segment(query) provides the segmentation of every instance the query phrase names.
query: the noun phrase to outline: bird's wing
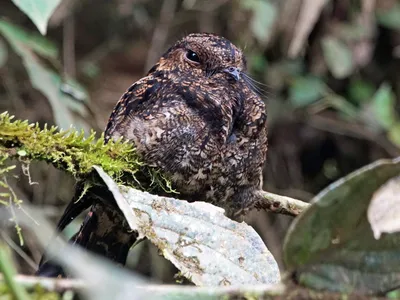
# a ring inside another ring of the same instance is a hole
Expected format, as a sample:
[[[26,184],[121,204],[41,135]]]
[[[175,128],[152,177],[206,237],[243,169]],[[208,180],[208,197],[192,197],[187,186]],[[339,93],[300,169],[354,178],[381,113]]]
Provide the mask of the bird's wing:
[[[105,131],[105,139],[106,143],[112,137],[116,130],[120,131],[129,120],[129,116],[136,115],[146,110],[151,104],[152,100],[161,96],[155,93],[159,90],[160,84],[159,80],[155,79],[151,76],[147,76],[134,83],[122,96],[116,105],[109,118]]]

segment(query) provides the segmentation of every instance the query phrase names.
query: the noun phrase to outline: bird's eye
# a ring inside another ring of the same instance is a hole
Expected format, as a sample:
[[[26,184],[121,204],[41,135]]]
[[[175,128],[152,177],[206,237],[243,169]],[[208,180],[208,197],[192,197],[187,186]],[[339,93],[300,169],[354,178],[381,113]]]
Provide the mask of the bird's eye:
[[[190,50],[188,50],[188,52],[186,54],[186,58],[193,62],[200,63],[200,59],[198,55],[194,51]]]

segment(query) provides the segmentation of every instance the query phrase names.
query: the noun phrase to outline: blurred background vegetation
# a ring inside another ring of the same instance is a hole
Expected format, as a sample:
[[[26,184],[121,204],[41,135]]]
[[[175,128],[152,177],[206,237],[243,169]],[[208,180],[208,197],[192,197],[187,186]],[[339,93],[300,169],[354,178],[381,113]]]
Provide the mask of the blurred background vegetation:
[[[191,32],[212,32],[223,35],[242,48],[247,55],[249,69],[267,105],[269,121],[269,147],[267,163],[264,170],[264,189],[307,201],[331,182],[368,163],[383,157],[395,157],[400,155],[400,127],[399,110],[400,78],[400,4],[398,0],[116,0],[62,0],[52,15],[46,37],[41,36],[32,21],[11,2],[2,0],[0,9],[0,112],[8,111],[20,119],[27,119],[32,122],[55,124],[65,129],[71,126],[101,132],[113,107],[123,92],[146,72],[164,51],[178,39]],[[20,198],[42,208],[48,217],[56,222],[72,195],[75,180],[45,164],[35,163],[30,168],[31,179],[39,184],[31,185],[21,169],[21,175],[10,183]],[[165,282],[174,282],[175,269],[157,254],[157,250],[148,243],[142,243],[131,252],[128,266],[156,279]],[[243,219],[255,227],[282,267],[281,249],[283,237],[292,218],[254,212]],[[24,230],[25,245],[20,248],[15,232],[1,230],[1,235],[15,250],[15,256],[21,273],[30,274],[34,272],[43,250],[28,233]],[[67,230],[66,235],[74,234],[83,219],[75,221]]]

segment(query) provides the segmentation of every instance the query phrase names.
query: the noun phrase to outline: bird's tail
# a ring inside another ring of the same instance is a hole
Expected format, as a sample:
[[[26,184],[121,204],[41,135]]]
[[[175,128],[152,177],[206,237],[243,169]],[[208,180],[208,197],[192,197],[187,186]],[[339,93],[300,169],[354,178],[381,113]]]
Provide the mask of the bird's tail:
[[[113,205],[114,201],[101,201],[105,199],[112,199],[112,195],[104,188],[99,187],[89,190],[82,198],[83,183],[79,183],[76,190],[74,197],[67,207],[58,224],[57,229],[61,231],[84,210],[91,207],[80,229],[70,240],[71,244],[78,245],[92,252],[123,265],[125,264],[129,249],[134,244],[137,236],[129,228],[123,216],[117,207]],[[52,259],[48,260],[43,256],[36,275],[47,277],[65,277],[66,275],[62,267],[53,261]]]

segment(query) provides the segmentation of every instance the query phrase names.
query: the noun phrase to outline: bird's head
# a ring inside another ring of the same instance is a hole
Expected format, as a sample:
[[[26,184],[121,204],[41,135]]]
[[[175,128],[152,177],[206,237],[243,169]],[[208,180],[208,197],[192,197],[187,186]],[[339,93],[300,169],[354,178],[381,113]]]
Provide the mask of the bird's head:
[[[240,81],[242,73],[246,70],[246,63],[245,58],[241,50],[234,45],[228,40],[223,37],[207,33],[195,33],[187,36],[180,40],[165,53],[152,71],[157,70],[162,70],[173,71],[178,76],[189,76],[192,81],[194,75],[203,83],[208,82],[212,83],[215,79],[220,80],[227,80],[233,82]]]

